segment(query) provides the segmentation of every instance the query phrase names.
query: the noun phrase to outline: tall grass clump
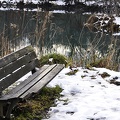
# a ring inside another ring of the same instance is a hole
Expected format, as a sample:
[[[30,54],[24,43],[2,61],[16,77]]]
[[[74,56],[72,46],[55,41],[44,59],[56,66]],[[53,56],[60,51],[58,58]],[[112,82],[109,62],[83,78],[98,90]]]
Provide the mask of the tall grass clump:
[[[114,70],[118,70],[120,66],[120,56],[118,47],[117,42],[118,44],[118,39],[116,37],[112,36],[111,35],[110,42],[108,41],[109,42],[105,41],[102,41],[102,39],[106,33],[102,33],[104,32],[102,31],[103,32],[95,33],[95,37],[92,39],[88,39],[88,41],[86,41],[86,49],[82,44],[81,37],[83,33],[82,32],[80,33],[79,42],[79,46],[77,50],[77,53],[78,51],[80,57],[80,61],[79,64],[83,67],[89,68],[90,67],[102,67]],[[106,43],[108,44],[105,44]]]
[[[99,67],[106,68],[114,70],[118,70],[119,65],[119,61],[118,58],[119,60],[119,55],[117,54],[118,52],[116,45],[116,41],[117,40],[113,39],[111,44],[109,45],[108,46],[107,52],[103,54],[102,53],[100,57],[97,56],[99,55],[94,52],[95,53],[91,55],[89,59],[91,59],[91,61],[85,65],[88,67]]]

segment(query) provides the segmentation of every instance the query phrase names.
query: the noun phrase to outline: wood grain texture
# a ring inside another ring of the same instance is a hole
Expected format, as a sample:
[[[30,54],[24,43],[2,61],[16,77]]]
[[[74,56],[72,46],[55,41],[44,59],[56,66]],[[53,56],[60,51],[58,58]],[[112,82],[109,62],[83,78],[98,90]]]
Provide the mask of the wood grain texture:
[[[12,74],[12,72],[13,72],[24,65],[28,64],[28,63],[34,59],[36,59],[36,57],[35,52],[30,52],[30,53],[25,55],[22,57],[18,59],[17,59],[9,64],[5,66],[1,69],[0,70],[0,79],[2,79],[2,78],[7,76],[8,74]]]
[[[0,59],[0,68],[10,63],[11,62],[12,62],[17,59],[21,57],[26,54],[27,54],[32,51],[34,51],[32,47],[33,46],[28,46],[24,48],[10,54]]]

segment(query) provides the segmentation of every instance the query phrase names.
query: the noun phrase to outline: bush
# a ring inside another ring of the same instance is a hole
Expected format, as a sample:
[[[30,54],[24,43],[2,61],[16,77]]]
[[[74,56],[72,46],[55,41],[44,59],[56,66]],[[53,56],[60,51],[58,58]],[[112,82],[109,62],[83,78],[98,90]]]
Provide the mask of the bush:
[[[108,61],[107,59],[102,59],[98,60],[94,61],[96,62],[90,63],[90,66],[95,67],[103,67],[101,68],[106,67],[107,67]]]
[[[47,64],[65,64],[66,67],[67,63],[67,59],[62,55],[54,53],[55,54],[51,54],[43,56],[40,58],[40,64],[41,66]]]
[[[87,66],[92,67],[96,67],[105,68],[113,70],[117,70],[117,65],[118,64],[114,63],[114,61],[107,58],[101,58],[103,59],[96,60],[96,61],[91,63],[88,65],[86,66],[89,67]]]

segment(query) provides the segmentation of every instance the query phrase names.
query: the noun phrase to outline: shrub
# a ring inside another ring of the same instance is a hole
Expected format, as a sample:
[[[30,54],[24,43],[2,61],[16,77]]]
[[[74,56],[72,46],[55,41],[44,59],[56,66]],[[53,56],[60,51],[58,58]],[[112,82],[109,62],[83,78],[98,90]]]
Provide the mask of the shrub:
[[[76,69],[71,71],[67,73],[65,74],[67,75],[75,75],[78,71],[78,69]]]
[[[65,64],[66,67],[67,64],[67,60],[64,56],[59,54],[53,53],[54,54],[49,54],[41,57],[40,60],[40,64],[41,66],[45,64]]]
[[[108,61],[109,60],[102,58],[104,59],[96,60],[95,62],[91,63],[90,62],[90,66],[95,67],[107,67]]]
[[[117,64],[112,60],[108,58],[102,58],[98,60],[96,60],[96,61],[91,63],[86,66],[86,67],[90,67],[88,68],[93,67],[107,68],[113,70],[117,70]]]
[[[102,78],[110,77],[110,75],[108,73],[104,72],[101,74],[100,74]]]

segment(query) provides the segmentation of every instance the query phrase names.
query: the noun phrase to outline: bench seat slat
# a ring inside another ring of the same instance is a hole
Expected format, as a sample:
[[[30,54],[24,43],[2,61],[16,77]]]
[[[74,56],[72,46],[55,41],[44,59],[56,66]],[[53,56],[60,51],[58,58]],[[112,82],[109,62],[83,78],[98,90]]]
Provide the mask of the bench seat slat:
[[[28,82],[31,82],[34,78],[38,76],[38,74],[40,74],[46,70],[49,66],[50,65],[45,66],[47,65],[43,66],[38,70],[38,71],[34,73],[35,74],[30,76],[29,75],[30,79],[27,79],[22,82],[17,86],[15,88],[8,92],[8,94],[14,94],[20,90],[25,86],[28,84],[30,83]]]
[[[32,51],[34,51],[32,47],[33,46],[28,46],[20,50],[15,52],[8,55],[3,58],[0,59],[0,68],[4,66],[17,59],[21,57],[26,54],[27,54]]]
[[[40,79],[38,83],[33,86],[26,92],[22,95],[20,97],[21,99],[25,98],[24,99],[27,97],[29,97],[29,95],[33,93],[37,93],[45,86],[59,73],[63,68],[65,66],[61,65],[57,65],[53,70],[52,69],[50,73],[49,73],[41,79]],[[35,78],[38,79],[39,79],[39,77]]]
[[[15,72],[11,74],[3,80],[1,81],[0,82],[0,86],[3,86],[1,87],[0,87],[0,91],[4,90],[6,88],[16,81],[29,72],[35,68],[35,64],[37,63],[37,60],[35,60],[29,63],[25,66],[20,69],[19,69]]]
[[[29,84],[27,84],[23,86],[22,87],[20,90],[13,94],[11,94],[4,96],[1,98],[0,99],[1,100],[5,100],[9,99],[18,98],[24,93],[31,87],[35,84],[42,78],[47,74],[49,73],[47,72],[49,72],[57,65],[52,65],[48,67],[45,71],[40,74],[37,72],[36,71],[37,75],[37,76],[33,74],[32,76],[28,78],[28,81],[30,81]],[[35,79],[38,78],[40,79]]]
[[[19,59],[18,59],[15,61],[2,68],[0,71],[0,79],[1,79],[9,74],[10,74],[17,69],[24,65],[28,63],[34,59],[36,58],[36,56],[35,52],[30,52],[30,53],[26,55]]]

